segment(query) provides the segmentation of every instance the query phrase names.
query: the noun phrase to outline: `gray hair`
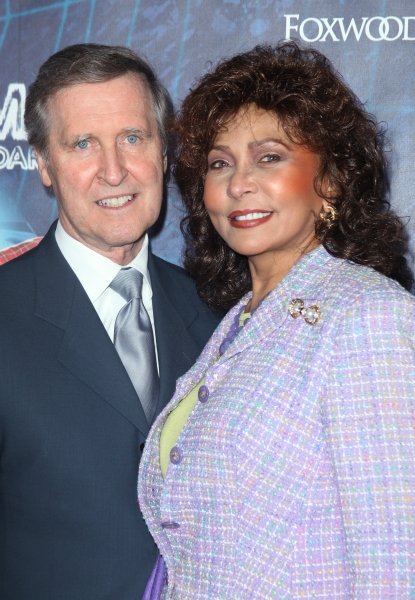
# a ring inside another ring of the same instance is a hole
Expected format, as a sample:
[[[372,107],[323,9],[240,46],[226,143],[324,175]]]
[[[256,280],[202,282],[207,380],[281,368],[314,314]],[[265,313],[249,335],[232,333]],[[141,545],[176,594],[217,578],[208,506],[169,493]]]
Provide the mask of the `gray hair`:
[[[169,147],[168,126],[173,113],[173,106],[168,92],[158,80],[153,70],[145,60],[130,49],[122,46],[112,46],[88,43],[69,46],[50,56],[40,68],[36,80],[30,85],[25,107],[25,126],[29,143],[40,153],[46,162],[48,161],[48,149],[50,117],[47,104],[50,98],[59,91],[68,87],[83,83],[96,83],[108,81],[127,74],[136,75],[144,82],[150,92],[153,101],[155,118],[162,143],[165,156]]]

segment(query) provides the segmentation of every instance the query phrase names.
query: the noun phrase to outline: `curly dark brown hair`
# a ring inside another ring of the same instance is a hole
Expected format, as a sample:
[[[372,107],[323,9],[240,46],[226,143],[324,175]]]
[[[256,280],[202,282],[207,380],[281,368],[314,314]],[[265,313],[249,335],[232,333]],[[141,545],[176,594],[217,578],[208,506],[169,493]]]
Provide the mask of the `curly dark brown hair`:
[[[247,258],[233,251],[221,238],[212,225],[203,203],[204,179],[207,168],[207,156],[219,131],[223,130],[241,109],[251,105],[275,113],[291,141],[305,146],[320,157],[320,168],[315,181],[316,192],[338,210],[338,218],[333,224],[317,219],[315,227],[316,237],[331,255],[373,268],[410,289],[414,279],[404,256],[406,241],[401,220],[391,212],[386,195],[385,162],[382,147],[382,134],[374,117],[368,114],[359,100],[343,81],[326,57],[314,49],[302,49],[296,42],[281,42],[277,46],[263,45],[223,61],[211,72],[202,77],[186,98],[175,124],[178,148],[174,172],[187,212],[181,226],[186,239],[185,266],[195,279],[200,296],[214,309],[230,309],[252,286]],[[328,182],[329,198],[323,191],[322,181]]]

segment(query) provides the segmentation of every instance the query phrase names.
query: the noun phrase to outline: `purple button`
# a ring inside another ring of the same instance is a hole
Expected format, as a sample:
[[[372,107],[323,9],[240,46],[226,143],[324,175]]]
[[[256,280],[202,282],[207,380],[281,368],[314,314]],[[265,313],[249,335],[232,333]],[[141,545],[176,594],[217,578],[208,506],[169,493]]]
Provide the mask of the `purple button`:
[[[231,341],[227,338],[225,338],[225,339],[221,344],[219,348],[220,355],[223,355],[231,344]]]
[[[179,448],[179,447],[176,446],[172,448],[170,452],[170,459],[172,463],[177,465],[178,464],[181,462],[182,458],[182,454]]]
[[[177,523],[173,521],[165,521],[161,523],[161,526],[166,529],[172,529],[172,530],[181,528],[179,527],[181,526]]]
[[[207,386],[203,385],[201,386],[200,387],[198,393],[198,398],[201,403],[206,403],[209,397],[209,390]]]

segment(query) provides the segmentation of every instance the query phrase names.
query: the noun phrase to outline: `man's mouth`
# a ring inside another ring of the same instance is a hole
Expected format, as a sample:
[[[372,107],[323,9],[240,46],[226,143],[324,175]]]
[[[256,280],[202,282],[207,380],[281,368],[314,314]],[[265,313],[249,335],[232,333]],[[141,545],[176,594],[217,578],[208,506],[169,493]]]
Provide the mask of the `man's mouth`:
[[[100,206],[102,206],[114,208],[118,208],[126,204],[131,201],[132,201],[135,196],[135,194],[131,195],[128,195],[119,197],[107,198],[98,201],[97,204]]]

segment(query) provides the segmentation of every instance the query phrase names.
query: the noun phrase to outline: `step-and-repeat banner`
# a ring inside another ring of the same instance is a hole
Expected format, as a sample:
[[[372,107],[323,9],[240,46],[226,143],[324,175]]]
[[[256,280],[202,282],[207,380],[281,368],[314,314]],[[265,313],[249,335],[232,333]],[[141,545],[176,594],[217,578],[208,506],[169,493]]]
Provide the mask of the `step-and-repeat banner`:
[[[249,49],[256,44],[266,42],[274,43],[282,39],[296,39],[325,53],[371,112],[388,126],[391,203],[396,213],[407,219],[412,250],[415,243],[415,0],[91,0],[0,0],[0,249],[43,234],[57,215],[56,200],[41,184],[37,172],[36,160],[26,140],[23,125],[24,105],[27,88],[35,77],[40,65],[50,54],[70,44],[84,42],[128,45],[148,58],[171,94],[177,108],[193,82],[220,58]],[[179,226],[181,215],[181,201],[174,184],[170,182],[167,199],[160,221],[152,234],[152,245],[155,253],[173,262],[180,263],[182,241]],[[410,260],[415,268],[414,254]]]

